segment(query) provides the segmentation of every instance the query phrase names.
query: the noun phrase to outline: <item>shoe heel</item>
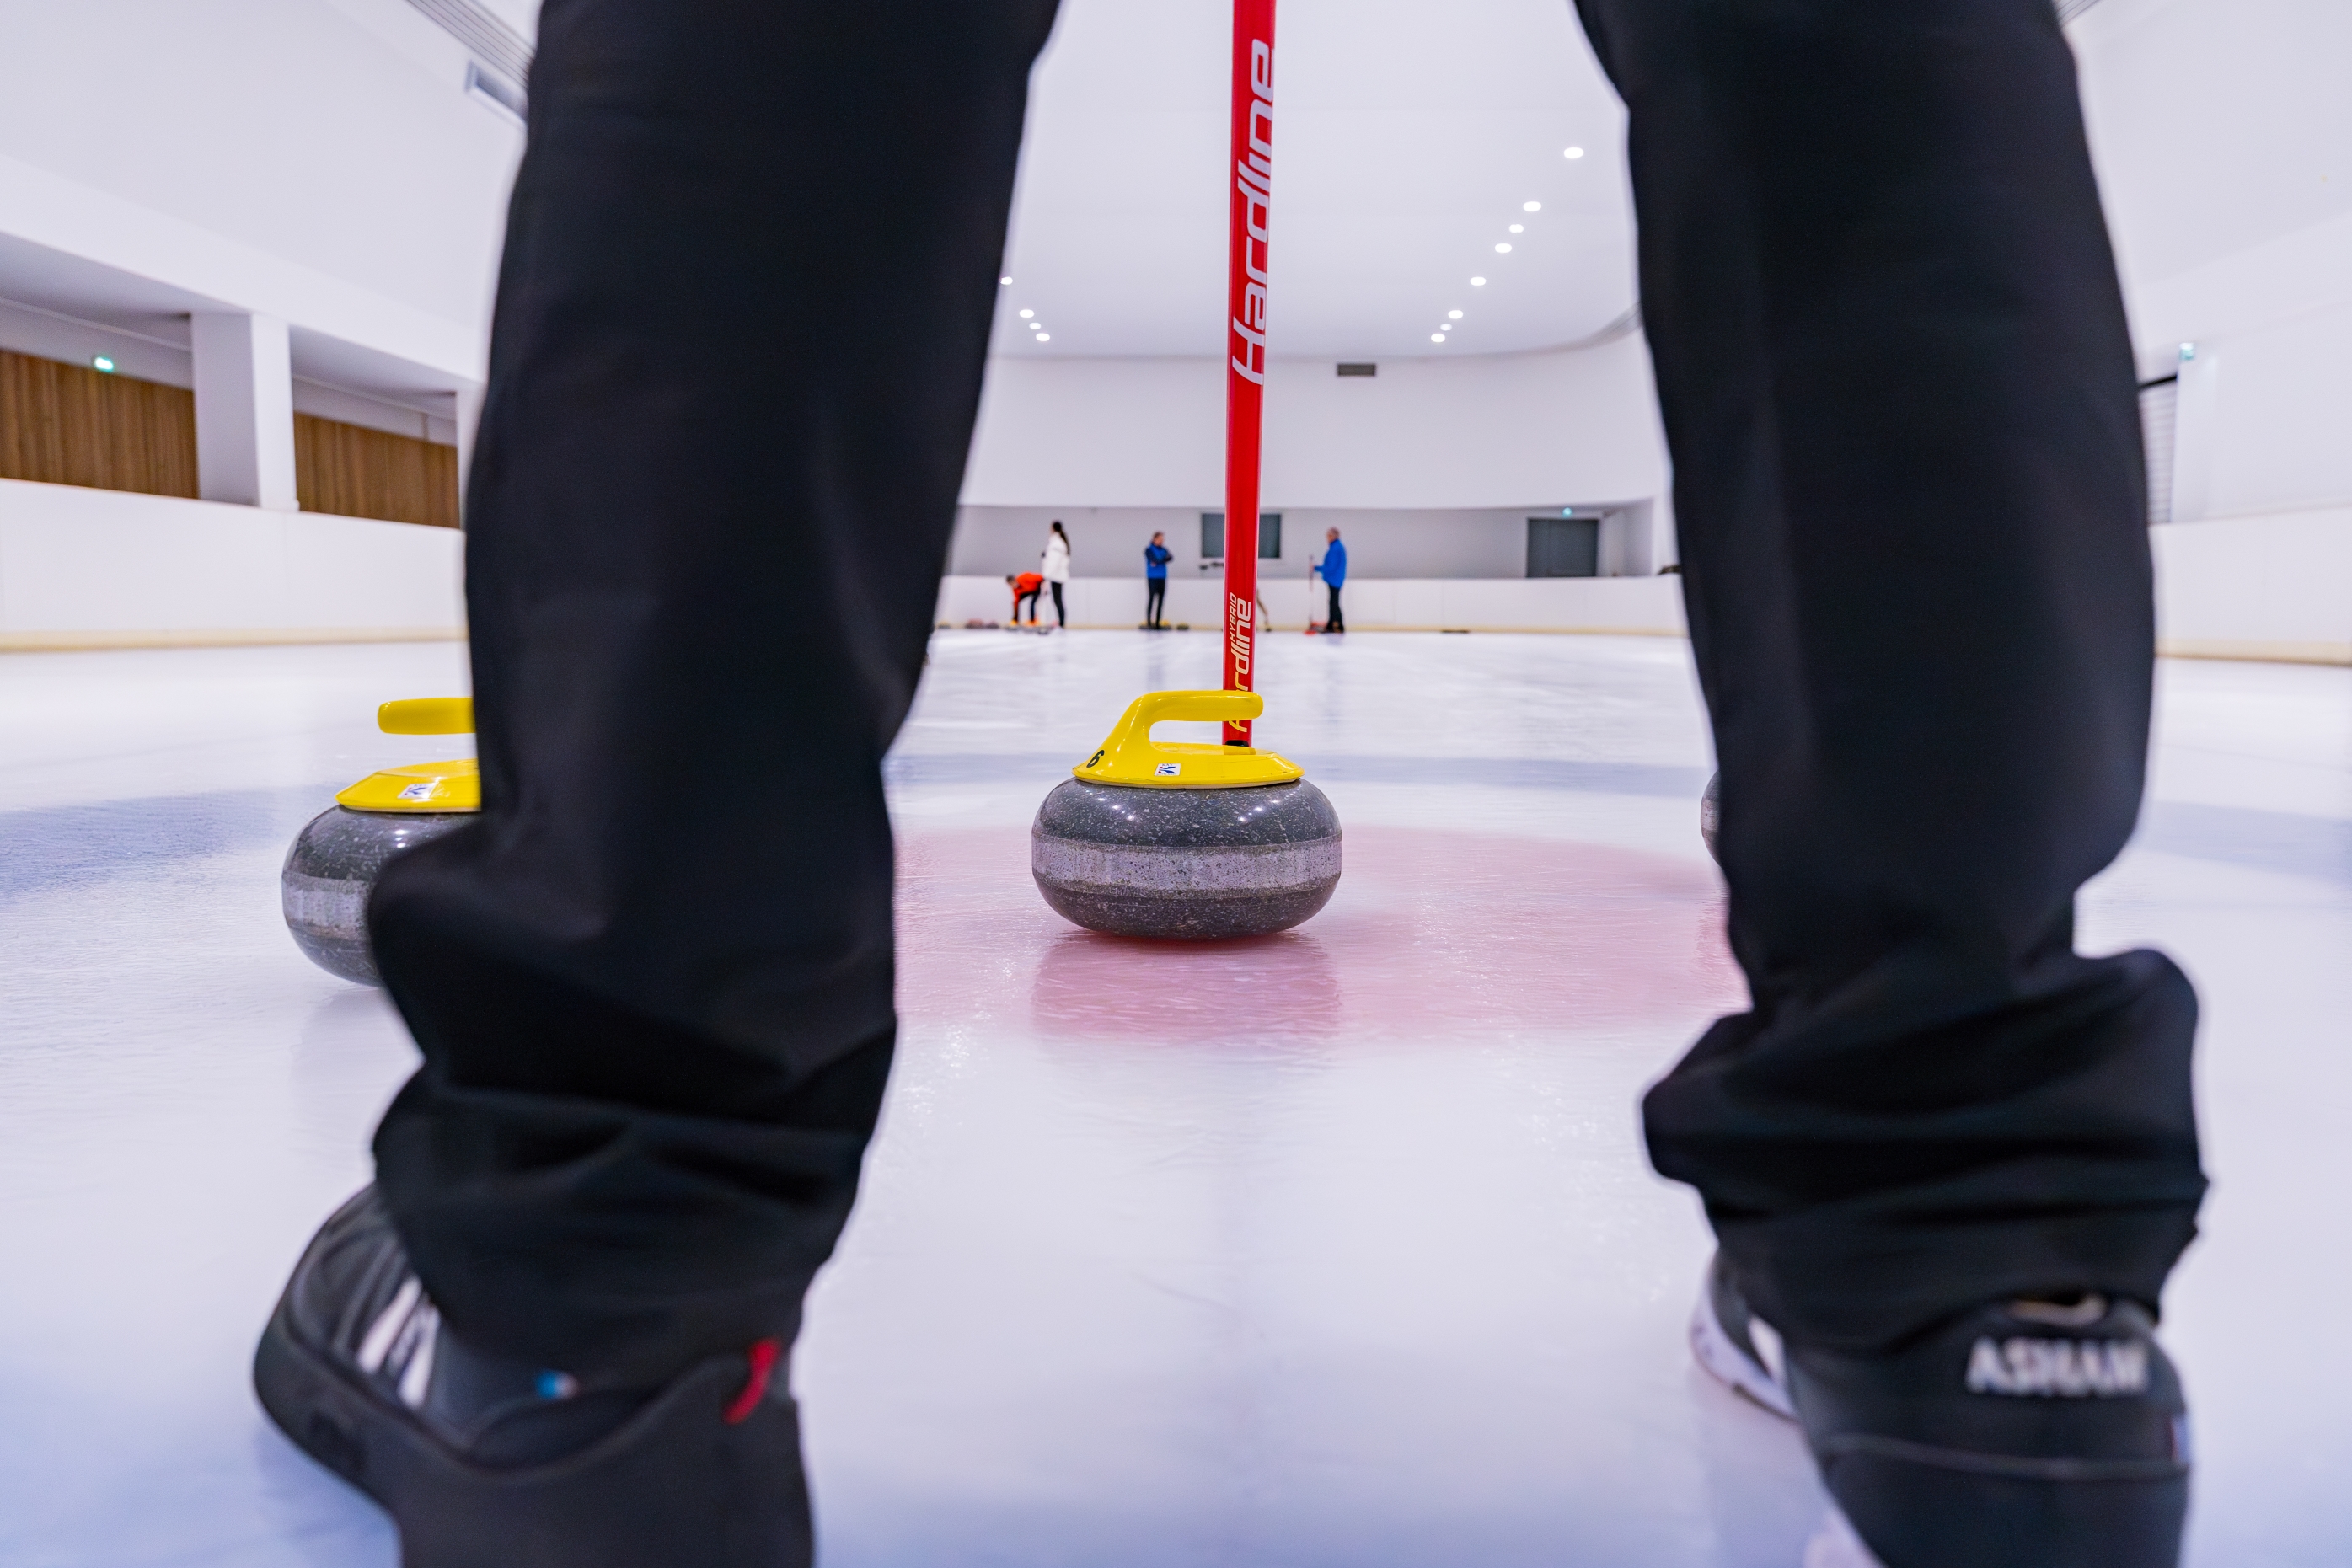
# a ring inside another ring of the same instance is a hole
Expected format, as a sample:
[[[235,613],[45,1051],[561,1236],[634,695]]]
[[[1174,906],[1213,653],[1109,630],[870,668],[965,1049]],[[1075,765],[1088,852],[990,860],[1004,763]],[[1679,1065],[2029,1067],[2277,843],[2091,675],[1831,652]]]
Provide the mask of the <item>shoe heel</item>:
[[[810,1506],[801,1464],[796,1406],[779,1391],[761,1400],[739,1422],[726,1419],[748,1382],[744,1357],[714,1357],[689,1370],[603,1438],[559,1462],[507,1469],[477,1464],[420,1427],[370,1416],[370,1395],[348,1383],[273,1322],[257,1353],[254,1383],[267,1413],[299,1447],[383,1505],[400,1530],[403,1568],[807,1568],[813,1561]]]

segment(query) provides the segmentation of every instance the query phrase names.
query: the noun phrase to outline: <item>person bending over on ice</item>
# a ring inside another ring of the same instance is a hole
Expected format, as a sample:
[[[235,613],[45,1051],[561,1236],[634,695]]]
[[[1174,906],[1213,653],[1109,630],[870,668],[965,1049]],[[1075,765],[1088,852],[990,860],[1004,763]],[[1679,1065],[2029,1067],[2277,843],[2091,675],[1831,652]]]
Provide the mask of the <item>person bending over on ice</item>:
[[[1012,589],[1013,596],[1012,625],[1020,625],[1022,606],[1025,601],[1029,609],[1029,625],[1035,626],[1039,596],[1045,585],[1045,579],[1038,572],[1026,572],[1016,575],[1008,573],[1005,580]]]

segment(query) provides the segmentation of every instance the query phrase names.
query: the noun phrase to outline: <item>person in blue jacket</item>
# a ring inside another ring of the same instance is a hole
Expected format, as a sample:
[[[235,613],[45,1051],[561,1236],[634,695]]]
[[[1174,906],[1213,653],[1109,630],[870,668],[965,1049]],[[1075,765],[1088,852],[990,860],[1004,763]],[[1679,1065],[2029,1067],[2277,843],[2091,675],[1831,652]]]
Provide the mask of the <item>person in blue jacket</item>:
[[[1326,583],[1328,593],[1328,615],[1323,629],[1326,633],[1345,633],[1340,595],[1348,570],[1347,551],[1338,528],[1332,528],[1327,531],[1327,550],[1317,569]]]
[[[1164,533],[1156,531],[1143,552],[1146,567],[1147,591],[1147,619],[1143,630],[1166,630],[1163,617],[1169,563],[1172,559],[1172,552],[1164,543]]]

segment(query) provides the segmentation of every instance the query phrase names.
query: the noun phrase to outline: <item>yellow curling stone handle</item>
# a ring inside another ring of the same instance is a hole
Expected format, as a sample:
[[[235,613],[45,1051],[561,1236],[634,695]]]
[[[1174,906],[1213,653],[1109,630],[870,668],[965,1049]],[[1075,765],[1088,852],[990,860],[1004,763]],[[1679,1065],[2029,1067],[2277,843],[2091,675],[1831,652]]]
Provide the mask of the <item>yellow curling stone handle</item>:
[[[471,697],[399,700],[384,703],[378,709],[379,728],[385,734],[402,735],[471,734],[476,728]]]
[[[467,758],[411,765],[373,773],[336,795],[337,802],[348,810],[397,814],[466,812],[479,810],[480,788],[478,760]],[[471,698],[435,698],[387,702],[378,708],[379,729],[392,735],[442,735],[472,733],[476,729]]]
[[[1150,693],[1133,701],[1101,747],[1073,771],[1076,778],[1093,783],[1150,788],[1184,789],[1248,788],[1289,782],[1303,778],[1303,769],[1276,754],[1246,747],[1193,743],[1154,742],[1150,732],[1157,723],[1181,721],[1223,722],[1257,718],[1264,710],[1264,699],[1255,692],[1208,690]]]

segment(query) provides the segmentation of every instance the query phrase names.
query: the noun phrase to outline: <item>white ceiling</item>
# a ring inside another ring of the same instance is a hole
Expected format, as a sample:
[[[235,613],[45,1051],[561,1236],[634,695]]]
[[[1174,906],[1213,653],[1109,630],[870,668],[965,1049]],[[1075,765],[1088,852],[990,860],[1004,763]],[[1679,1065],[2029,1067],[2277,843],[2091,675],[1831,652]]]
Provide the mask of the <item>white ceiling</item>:
[[[1631,207],[1622,168],[1622,110],[1594,63],[1567,0],[1281,0],[1277,29],[1270,348],[1278,356],[1328,359],[1457,355],[1538,349],[1582,340],[1621,317],[1634,302]],[[1055,35],[1037,67],[994,352],[1031,356],[1218,355],[1224,326],[1230,6],[1212,0],[1064,0]],[[1014,313],[1033,308],[1052,341],[1037,344]],[[1453,308],[1465,312],[1444,346],[1430,340]]]

